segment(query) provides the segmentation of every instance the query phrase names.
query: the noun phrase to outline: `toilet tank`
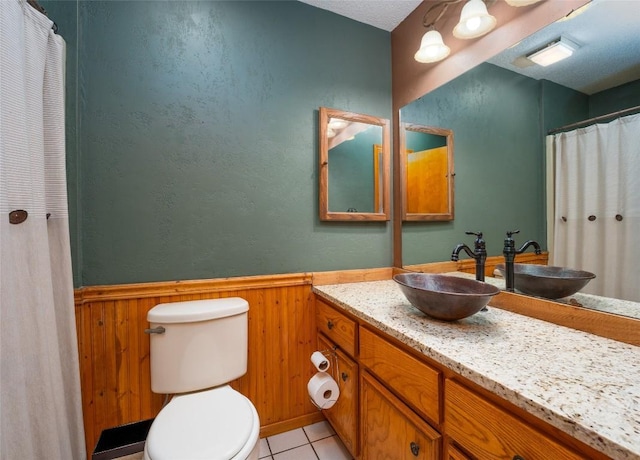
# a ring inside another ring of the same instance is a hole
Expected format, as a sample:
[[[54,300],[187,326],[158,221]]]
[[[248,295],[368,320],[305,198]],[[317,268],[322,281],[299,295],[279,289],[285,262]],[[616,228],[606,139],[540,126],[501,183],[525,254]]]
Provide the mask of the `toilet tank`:
[[[162,326],[164,333],[150,333],[151,390],[156,393],[172,394],[196,391],[227,383],[245,374],[247,370],[248,332],[248,302],[241,298],[213,299],[159,304],[152,308],[147,315],[151,330]]]

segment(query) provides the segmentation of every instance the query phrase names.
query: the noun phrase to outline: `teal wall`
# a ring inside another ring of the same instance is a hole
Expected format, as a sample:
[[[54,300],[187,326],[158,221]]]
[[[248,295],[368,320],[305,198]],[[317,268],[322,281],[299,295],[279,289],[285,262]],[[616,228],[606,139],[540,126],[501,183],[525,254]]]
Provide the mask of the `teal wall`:
[[[590,98],[585,94],[565,87],[546,80],[541,80],[541,102],[542,130],[543,134],[547,134],[550,130],[582,121],[589,118],[589,102]]]
[[[82,1],[77,4],[78,69],[68,69],[78,81],[76,118],[70,113],[67,120],[77,131],[78,157],[70,155],[71,173],[76,169],[78,197],[69,205],[78,224],[71,237],[79,242],[74,257],[75,286],[378,267],[391,265],[391,226],[387,223],[325,223],[318,220],[317,118],[320,105],[391,119],[391,70],[389,33],[298,2],[196,1],[141,2],[135,1]],[[66,38],[71,32],[61,28],[61,35]]]
[[[543,161],[540,153],[543,148],[543,138],[541,134],[539,82],[490,64],[482,64],[402,109],[401,114],[403,122],[453,129],[454,133],[455,193],[455,220],[451,222],[403,222],[403,264],[412,264],[448,260],[456,243],[464,242],[470,245],[474,239],[465,235],[465,231],[483,231],[489,255],[501,255],[506,230],[521,230],[516,237],[517,244],[531,238],[545,247],[546,243],[544,212]]]
[[[416,152],[447,146],[447,137],[443,136],[426,133],[406,130],[405,135],[405,148]]]
[[[626,109],[632,107],[640,106],[640,80],[637,80],[590,96],[590,109],[589,118],[595,117]]]

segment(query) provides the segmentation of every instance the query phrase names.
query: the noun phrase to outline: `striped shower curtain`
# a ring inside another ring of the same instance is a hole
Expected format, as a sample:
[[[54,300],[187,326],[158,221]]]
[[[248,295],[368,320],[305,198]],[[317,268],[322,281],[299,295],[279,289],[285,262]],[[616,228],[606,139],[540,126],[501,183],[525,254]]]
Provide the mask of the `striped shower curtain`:
[[[78,357],[75,327],[65,170],[64,87],[64,40],[53,33],[51,20],[31,7],[25,0],[0,0],[0,355],[0,456],[3,460],[26,459],[86,459],[82,419]]]
[[[640,302],[640,285],[638,273],[638,264],[640,260],[640,113],[620,118],[609,123],[594,125],[555,135],[552,140],[555,157],[555,200],[553,218],[549,223],[554,229],[550,260],[550,264],[590,271],[597,276],[581,292]]]

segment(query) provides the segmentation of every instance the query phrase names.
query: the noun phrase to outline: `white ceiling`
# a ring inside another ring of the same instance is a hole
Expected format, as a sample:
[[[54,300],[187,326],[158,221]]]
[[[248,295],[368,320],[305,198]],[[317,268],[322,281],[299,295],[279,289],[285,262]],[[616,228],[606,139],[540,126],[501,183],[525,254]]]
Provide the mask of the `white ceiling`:
[[[299,0],[304,3],[339,14],[346,17],[387,31],[391,31],[415,9],[421,2],[421,0]]]
[[[552,24],[488,61],[494,64],[536,79],[546,79],[567,87],[590,94],[634,80],[640,79],[640,0],[594,0],[587,10],[573,19]],[[306,3],[376,27],[390,32],[420,4],[421,0],[300,0]],[[512,64],[516,59],[540,48],[563,35],[582,45],[571,58],[546,68],[535,65],[523,68]]]

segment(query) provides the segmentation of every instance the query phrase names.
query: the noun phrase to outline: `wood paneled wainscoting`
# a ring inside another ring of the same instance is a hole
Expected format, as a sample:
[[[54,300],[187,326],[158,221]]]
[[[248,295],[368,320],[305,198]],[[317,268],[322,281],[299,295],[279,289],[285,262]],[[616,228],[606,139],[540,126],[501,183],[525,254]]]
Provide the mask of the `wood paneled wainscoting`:
[[[262,437],[322,420],[323,416],[310,402],[306,389],[308,381],[315,371],[309,360],[311,354],[316,348],[316,325],[311,288],[312,274],[292,274],[190,281],[165,282],[78,288],[75,293],[75,308],[80,360],[83,410],[87,451],[90,456],[103,429],[154,417],[162,406],[165,396],[152,393],[150,388],[149,337],[143,331],[148,327],[147,312],[158,303],[238,296],[249,301],[249,350],[247,374],[231,385],[252,400],[260,416]]]

